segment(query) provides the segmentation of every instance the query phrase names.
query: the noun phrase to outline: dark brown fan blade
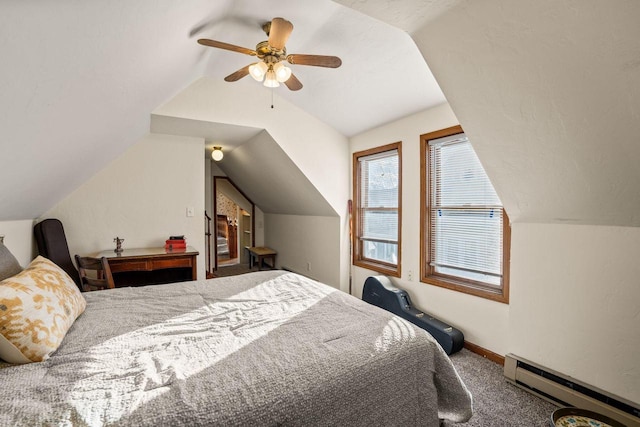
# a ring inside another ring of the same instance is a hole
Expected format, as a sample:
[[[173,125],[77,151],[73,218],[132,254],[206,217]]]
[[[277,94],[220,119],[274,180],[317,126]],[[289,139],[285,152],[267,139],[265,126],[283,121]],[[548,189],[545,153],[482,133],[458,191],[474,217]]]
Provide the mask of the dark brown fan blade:
[[[289,63],[298,65],[321,66],[319,67],[337,68],[341,66],[342,62],[340,58],[335,56],[312,55],[300,54],[289,54],[286,59]]]
[[[291,75],[288,80],[287,79],[284,83],[291,91],[295,91],[300,90],[303,86],[302,84],[293,73]]]
[[[251,64],[250,64],[238,70],[224,78],[225,81],[230,82],[234,82],[248,75],[249,73],[249,68]]]
[[[292,23],[282,18],[277,17],[271,21],[271,25],[269,31],[269,35],[268,44],[273,48],[277,50],[282,50],[285,46],[288,39],[293,29]]]
[[[249,55],[254,56],[257,54],[254,50],[234,45],[214,40],[206,39],[199,39],[198,42],[199,44],[211,47],[214,47],[227,50]]]

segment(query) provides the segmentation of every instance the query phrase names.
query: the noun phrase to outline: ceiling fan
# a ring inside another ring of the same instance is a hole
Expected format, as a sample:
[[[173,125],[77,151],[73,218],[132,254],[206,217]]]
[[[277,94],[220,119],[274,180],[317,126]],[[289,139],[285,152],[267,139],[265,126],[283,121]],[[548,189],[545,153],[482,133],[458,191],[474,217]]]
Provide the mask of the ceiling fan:
[[[258,43],[254,50],[219,41],[208,39],[199,39],[198,43],[205,46],[214,47],[257,57],[260,61],[246,66],[225,77],[225,81],[234,82],[250,74],[256,81],[263,81],[266,87],[278,87],[279,83],[283,83],[292,91],[300,90],[303,86],[302,84],[285,63],[300,65],[316,66],[332,68],[338,68],[343,63],[339,57],[333,56],[298,54],[287,54],[285,45],[293,29],[293,23],[277,16],[270,22],[265,23],[262,27],[269,39]]]

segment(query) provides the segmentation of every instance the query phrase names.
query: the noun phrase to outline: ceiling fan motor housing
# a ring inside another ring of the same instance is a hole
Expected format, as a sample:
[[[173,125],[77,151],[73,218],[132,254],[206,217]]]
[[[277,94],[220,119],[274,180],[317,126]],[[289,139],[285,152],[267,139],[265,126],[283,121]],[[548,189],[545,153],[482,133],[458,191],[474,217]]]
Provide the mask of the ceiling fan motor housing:
[[[286,48],[281,49],[283,50],[278,50],[270,46],[267,41],[262,41],[256,45],[256,55],[258,58],[265,59],[265,62],[267,62],[265,58],[269,57],[273,57],[277,60],[271,62],[277,62],[286,59]]]

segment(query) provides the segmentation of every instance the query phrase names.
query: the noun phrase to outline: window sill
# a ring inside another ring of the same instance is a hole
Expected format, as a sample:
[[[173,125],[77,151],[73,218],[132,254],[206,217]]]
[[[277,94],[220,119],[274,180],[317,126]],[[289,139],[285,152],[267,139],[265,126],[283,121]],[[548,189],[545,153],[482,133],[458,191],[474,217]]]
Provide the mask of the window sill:
[[[354,260],[352,265],[375,271],[389,276],[396,277],[400,278],[400,266],[394,268],[389,266],[368,261],[360,260]]]
[[[505,293],[504,289],[496,289],[496,290],[485,288],[480,285],[472,285],[474,284],[433,276],[424,276],[419,280],[423,283],[444,288],[462,293],[479,297],[507,304],[509,303],[509,297],[508,292]]]

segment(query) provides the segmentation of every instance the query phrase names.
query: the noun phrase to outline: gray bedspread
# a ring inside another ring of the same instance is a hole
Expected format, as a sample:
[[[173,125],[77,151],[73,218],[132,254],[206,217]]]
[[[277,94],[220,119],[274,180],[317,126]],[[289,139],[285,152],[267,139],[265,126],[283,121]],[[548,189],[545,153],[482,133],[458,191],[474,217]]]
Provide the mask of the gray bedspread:
[[[399,318],[330,287],[295,274],[279,271],[267,271],[226,278],[85,293],[87,308],[72,327],[59,349],[46,362],[0,368],[0,426],[72,425],[195,426],[358,425],[438,426],[440,418],[463,422],[471,416],[471,397],[445,353],[428,333]]]

